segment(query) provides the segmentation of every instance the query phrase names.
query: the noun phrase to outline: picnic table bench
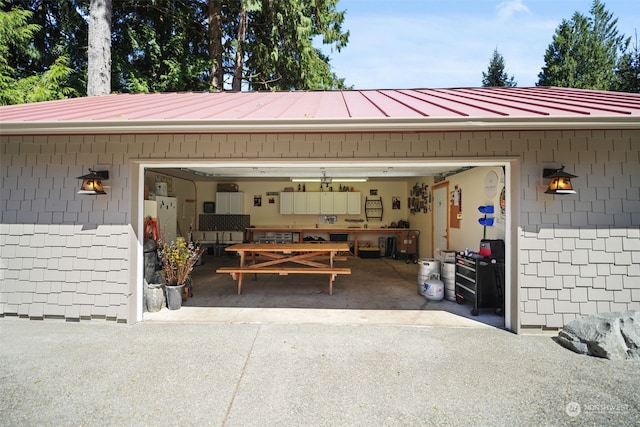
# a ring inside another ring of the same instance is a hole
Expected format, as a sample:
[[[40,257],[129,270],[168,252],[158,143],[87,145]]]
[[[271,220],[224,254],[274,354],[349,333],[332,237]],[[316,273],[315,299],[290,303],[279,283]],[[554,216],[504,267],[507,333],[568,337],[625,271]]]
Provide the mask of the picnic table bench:
[[[238,294],[242,293],[242,279],[245,274],[276,274],[280,275],[299,274],[329,274],[329,294],[332,295],[334,281],[338,275],[351,274],[351,268],[334,268],[334,261],[345,259],[344,257],[337,257],[336,254],[344,251],[348,251],[349,247],[347,243],[335,242],[325,243],[291,243],[281,244],[259,243],[245,243],[229,246],[224,250],[240,254],[240,265],[236,267],[219,267],[215,272],[231,274],[232,278],[238,281]]]

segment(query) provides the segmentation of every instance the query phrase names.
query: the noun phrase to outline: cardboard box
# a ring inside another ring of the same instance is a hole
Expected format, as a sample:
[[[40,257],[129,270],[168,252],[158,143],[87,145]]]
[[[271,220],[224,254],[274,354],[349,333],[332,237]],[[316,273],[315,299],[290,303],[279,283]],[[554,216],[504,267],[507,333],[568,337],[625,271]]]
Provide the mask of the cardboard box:
[[[443,263],[448,262],[454,262],[455,264],[455,258],[456,252],[454,251],[444,251],[438,250],[437,249],[435,258]]]
[[[218,183],[217,186],[217,192],[238,192],[239,188],[237,184],[231,183]]]

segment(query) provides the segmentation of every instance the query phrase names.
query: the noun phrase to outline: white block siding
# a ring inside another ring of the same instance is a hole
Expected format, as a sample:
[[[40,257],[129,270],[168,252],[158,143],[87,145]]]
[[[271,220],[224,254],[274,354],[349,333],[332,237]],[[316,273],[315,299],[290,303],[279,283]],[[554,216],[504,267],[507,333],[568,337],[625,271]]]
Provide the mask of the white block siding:
[[[127,319],[129,290],[128,261],[130,252],[128,227],[120,225],[104,225],[84,231],[82,225],[36,224],[3,224],[0,228],[1,248],[1,284],[0,303],[2,314],[11,314],[33,318],[54,318],[77,319],[102,318],[123,321]]]
[[[593,131],[589,130],[552,131],[442,132],[399,134],[362,134],[150,135],[1,137],[0,314],[30,317],[97,318],[131,321],[130,301],[136,287],[130,280],[135,218],[131,218],[130,161],[144,159],[171,159],[200,160],[227,158],[284,159],[365,159],[382,158],[417,159],[487,157],[516,157],[520,159],[520,211],[511,219],[518,225],[517,282],[511,286],[519,288],[519,326],[558,328],[579,315],[640,308],[640,130]],[[561,165],[580,177],[573,180],[578,195],[554,196],[544,194],[542,168]],[[76,177],[101,164],[112,173],[107,196],[83,197],[76,194],[79,183]]]

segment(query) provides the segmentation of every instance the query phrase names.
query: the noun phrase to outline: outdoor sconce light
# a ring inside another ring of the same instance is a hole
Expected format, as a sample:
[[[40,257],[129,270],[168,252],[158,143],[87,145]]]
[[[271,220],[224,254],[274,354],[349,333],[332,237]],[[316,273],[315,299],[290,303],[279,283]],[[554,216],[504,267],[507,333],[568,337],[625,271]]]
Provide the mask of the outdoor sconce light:
[[[543,178],[547,178],[550,179],[548,189],[544,192],[547,194],[557,194],[561,195],[566,194],[576,194],[576,191],[572,188],[571,179],[577,177],[577,176],[564,172],[564,165],[562,165],[560,169],[543,169]]]
[[[89,169],[90,173],[79,177],[76,179],[82,179],[83,181],[81,187],[77,194],[92,195],[101,195],[106,194],[103,187],[102,180],[109,180],[109,171],[94,171]]]

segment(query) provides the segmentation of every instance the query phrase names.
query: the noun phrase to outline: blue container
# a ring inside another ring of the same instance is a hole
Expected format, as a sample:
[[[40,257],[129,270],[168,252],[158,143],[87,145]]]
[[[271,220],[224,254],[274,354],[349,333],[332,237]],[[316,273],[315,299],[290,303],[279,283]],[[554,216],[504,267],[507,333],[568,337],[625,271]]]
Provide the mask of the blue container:
[[[494,212],[494,206],[492,205],[488,205],[486,206],[479,206],[478,209],[480,213],[487,214],[493,214]]]

